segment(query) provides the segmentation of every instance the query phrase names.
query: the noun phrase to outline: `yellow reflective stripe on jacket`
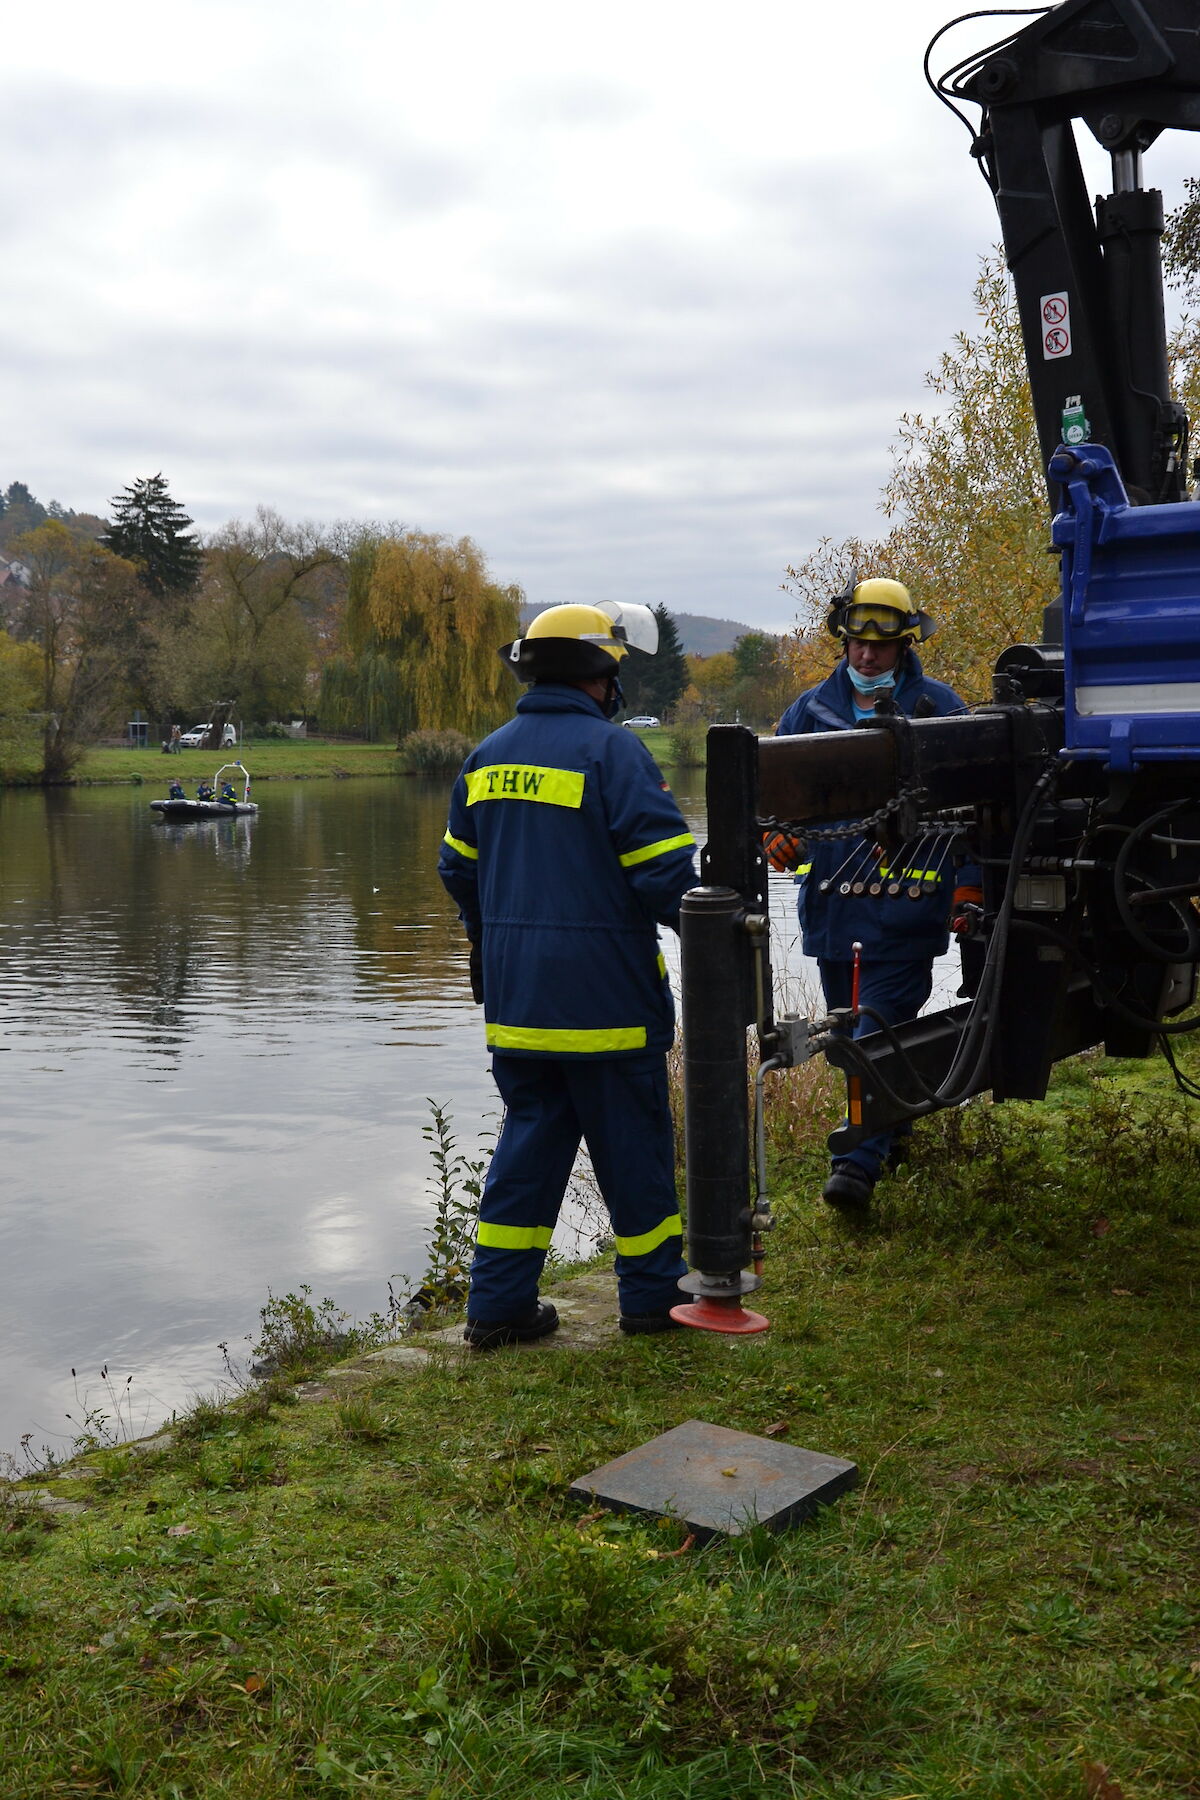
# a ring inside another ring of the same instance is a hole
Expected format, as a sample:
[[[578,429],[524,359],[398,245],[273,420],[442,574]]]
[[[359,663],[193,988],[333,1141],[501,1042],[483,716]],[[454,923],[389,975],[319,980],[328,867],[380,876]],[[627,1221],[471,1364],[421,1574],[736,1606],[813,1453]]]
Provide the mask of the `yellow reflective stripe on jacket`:
[[[672,1236],[682,1236],[682,1217],[677,1213],[666,1218],[649,1231],[634,1237],[615,1236],[615,1244],[618,1255],[633,1256],[648,1254]]]
[[[487,1047],[502,1050],[540,1051],[551,1054],[600,1054],[645,1048],[647,1039],[646,1027],[586,1029],[550,1029],[511,1026],[489,1023],[486,1027]]]
[[[582,772],[529,765],[486,765],[468,773],[466,778],[467,806],[491,799],[514,799],[540,802],[577,809],[582,805],[585,778]]]
[[[477,860],[479,854],[478,849],[455,837],[448,830],[444,837],[444,842],[452,849],[465,858]]]
[[[929,870],[911,869],[904,869],[897,872],[880,863],[878,871],[879,876],[886,879],[897,877],[901,879],[910,881],[941,879],[942,874],[941,867]]]
[[[488,1223],[480,1221],[477,1226],[475,1242],[480,1246],[509,1250],[543,1250],[550,1247],[553,1228],[537,1226],[521,1227]]]
[[[696,840],[691,833],[684,833],[677,836],[659,841],[621,855],[619,861],[622,867],[631,867],[677,849],[693,847]]]
[[[810,873],[812,869],[812,861],[800,864],[795,872],[798,875],[806,875]]]
[[[657,967],[660,978],[665,978],[666,974],[666,965],[665,958],[660,950],[657,956]]]

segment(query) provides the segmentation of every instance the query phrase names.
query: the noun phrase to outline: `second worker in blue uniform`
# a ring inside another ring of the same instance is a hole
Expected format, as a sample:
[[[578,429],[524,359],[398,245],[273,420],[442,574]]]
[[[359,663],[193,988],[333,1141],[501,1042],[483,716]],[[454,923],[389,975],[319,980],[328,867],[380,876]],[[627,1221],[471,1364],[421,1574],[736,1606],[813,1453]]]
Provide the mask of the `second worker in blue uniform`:
[[[851,829],[839,835],[813,836],[805,846],[785,832],[768,835],[765,847],[773,867],[796,874],[803,951],[817,960],[825,1001],[831,1009],[851,1006],[855,945],[861,946],[859,1002],[891,1024],[915,1018],[931,994],[933,961],[947,949],[951,916],[965,920],[982,897],[975,865],[955,865],[950,834],[927,833],[890,856],[866,834]],[[895,580],[874,578],[858,582],[853,578],[831,605],[826,627],[841,641],[845,654],[825,681],[805,692],[785,710],[776,731],[781,736],[864,728],[874,716],[881,696],[908,717],[942,716],[966,710],[954,689],[925,675],[914,646],[937,629],[929,615],[914,606],[907,588]],[[881,1132],[834,1160],[822,1193],[827,1202],[842,1209],[864,1209],[899,1133]],[[856,1038],[879,1028],[865,1013],[852,1026]]]

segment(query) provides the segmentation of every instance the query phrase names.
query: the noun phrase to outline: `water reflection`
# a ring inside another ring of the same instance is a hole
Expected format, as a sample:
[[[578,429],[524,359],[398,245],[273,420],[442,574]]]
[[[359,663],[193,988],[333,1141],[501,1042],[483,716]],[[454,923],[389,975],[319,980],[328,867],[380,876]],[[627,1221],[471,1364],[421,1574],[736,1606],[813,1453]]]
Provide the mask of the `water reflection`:
[[[428,1211],[427,1094],[450,1108],[464,1150],[494,1124],[495,1105],[477,1012],[469,1000],[462,936],[433,872],[445,814],[445,784],[349,781],[263,785],[259,816],[176,825],[149,813],[150,790],[114,789],[0,795],[0,1367],[0,1448],[31,1427],[39,1439],[70,1433],[63,1413],[77,1410],[68,1370],[98,1370],[105,1359],[160,1411],[219,1374],[218,1341],[253,1329],[264,1297],[308,1281],[359,1314],[384,1305],[388,1278],[421,1270]]]

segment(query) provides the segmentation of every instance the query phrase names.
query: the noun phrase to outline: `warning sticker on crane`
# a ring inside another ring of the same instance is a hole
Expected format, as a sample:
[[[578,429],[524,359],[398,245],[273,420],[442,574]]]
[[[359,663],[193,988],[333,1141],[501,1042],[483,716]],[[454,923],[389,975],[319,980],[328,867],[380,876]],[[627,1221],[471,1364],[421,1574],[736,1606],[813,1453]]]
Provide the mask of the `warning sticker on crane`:
[[[1042,296],[1040,304],[1043,339],[1043,352],[1045,360],[1057,360],[1071,354],[1071,336],[1069,298],[1066,290]]]

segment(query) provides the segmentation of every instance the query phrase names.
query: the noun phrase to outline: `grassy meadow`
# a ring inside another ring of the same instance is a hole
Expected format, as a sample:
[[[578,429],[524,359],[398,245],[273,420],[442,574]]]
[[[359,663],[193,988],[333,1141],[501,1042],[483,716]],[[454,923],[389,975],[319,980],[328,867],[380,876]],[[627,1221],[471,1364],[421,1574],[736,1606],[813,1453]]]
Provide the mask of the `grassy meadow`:
[[[393,1800],[527,1800],[531,1794],[611,1800],[864,1800],[1165,1800],[1200,1795],[1200,1365],[1195,1316],[1200,1260],[1200,1110],[1174,1095],[1164,1067],[1086,1057],[1064,1064],[1046,1103],[1000,1108],[981,1100],[918,1126],[910,1164],[881,1184],[872,1220],[851,1230],[816,1198],[836,1091],[823,1067],[770,1077],[776,1231],[759,1304],[772,1330],[744,1341],[691,1332],[470,1356],[434,1349],[417,1367],[365,1363],[342,1381],[295,1386],[330,1360],[319,1308],[275,1302],[271,1374],[222,1407],[202,1398],[157,1445],[95,1447],[70,1474],[35,1472],[0,1497],[0,1790],[8,1800],[123,1794],[174,1800],[381,1795]],[[679,1522],[587,1513],[565,1492],[573,1478],[691,1417],[856,1460],[860,1485],[799,1529],[688,1548]],[[44,1511],[34,1490],[84,1510]]]
[[[129,782],[165,786],[176,776],[190,792],[200,779],[211,779],[217,765],[243,758],[254,781],[274,779],[309,779],[369,775],[392,775],[398,772],[395,743],[377,744],[272,738],[249,742],[221,752],[187,749],[166,756],[158,747],[147,750],[99,747],[87,749],[73,777],[80,785]]]

